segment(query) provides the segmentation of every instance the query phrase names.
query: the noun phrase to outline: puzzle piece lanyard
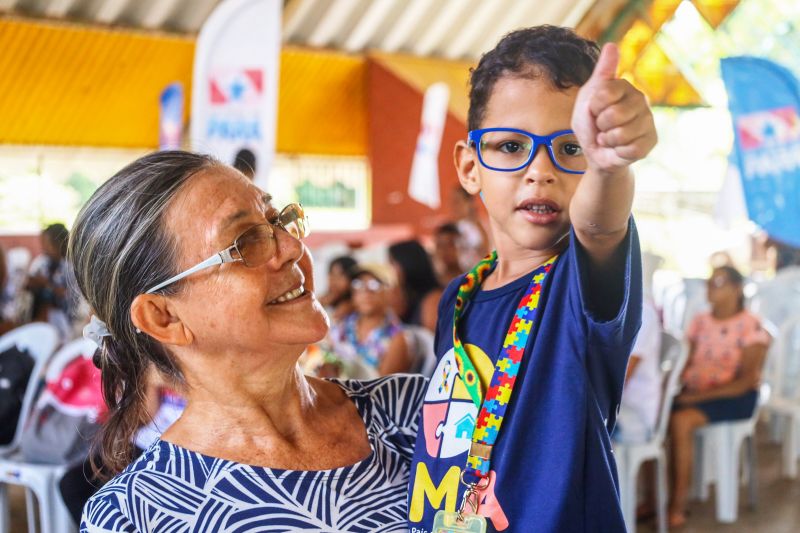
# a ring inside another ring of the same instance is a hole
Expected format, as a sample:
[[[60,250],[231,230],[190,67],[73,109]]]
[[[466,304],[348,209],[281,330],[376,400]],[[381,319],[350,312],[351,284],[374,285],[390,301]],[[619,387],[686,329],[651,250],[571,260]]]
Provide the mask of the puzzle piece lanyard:
[[[478,507],[478,492],[487,486],[491,454],[513,391],[522,357],[530,335],[543,284],[558,255],[551,257],[534,272],[530,283],[519,303],[508,329],[485,398],[481,398],[480,378],[472,361],[466,352],[458,336],[458,324],[467,302],[477,291],[487,275],[491,272],[497,259],[498,254],[494,251],[476,265],[466,276],[457,293],[453,324],[453,338],[455,357],[459,372],[474,403],[479,410],[466,467],[461,475],[461,482],[468,487],[458,513],[462,516],[468,504],[476,514]],[[478,480],[473,483],[464,482],[464,474],[469,474]]]

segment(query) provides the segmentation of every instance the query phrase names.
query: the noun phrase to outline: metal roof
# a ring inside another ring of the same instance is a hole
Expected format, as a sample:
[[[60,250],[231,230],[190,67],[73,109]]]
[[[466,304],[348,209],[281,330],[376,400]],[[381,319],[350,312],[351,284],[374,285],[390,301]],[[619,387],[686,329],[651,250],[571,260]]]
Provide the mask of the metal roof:
[[[329,48],[355,53],[371,50],[448,59],[477,59],[504,34],[516,28],[547,23],[575,27],[595,4],[609,4],[616,7],[624,2],[617,0],[358,0],[286,0],[284,6],[283,37],[284,43],[315,48]],[[197,32],[220,0],[0,0],[0,12],[34,18],[63,19],[80,23],[192,34]]]

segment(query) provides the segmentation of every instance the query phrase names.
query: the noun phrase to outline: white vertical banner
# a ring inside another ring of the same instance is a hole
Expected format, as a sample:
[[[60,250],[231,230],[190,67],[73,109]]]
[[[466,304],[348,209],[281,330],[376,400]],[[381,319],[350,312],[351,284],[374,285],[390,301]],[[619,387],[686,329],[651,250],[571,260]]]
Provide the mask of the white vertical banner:
[[[277,120],[277,97],[281,42],[282,0],[223,0],[204,24],[197,40],[193,77],[190,139],[192,150],[213,155],[225,163],[232,164],[239,150],[247,149],[255,153],[256,167],[255,182],[264,189],[275,152]]]
[[[421,120],[421,128],[418,138],[409,181],[408,193],[411,198],[434,209],[439,208],[441,204],[438,168],[438,160],[443,133],[448,111],[449,93],[449,87],[444,83],[440,82],[432,85],[425,91]]]

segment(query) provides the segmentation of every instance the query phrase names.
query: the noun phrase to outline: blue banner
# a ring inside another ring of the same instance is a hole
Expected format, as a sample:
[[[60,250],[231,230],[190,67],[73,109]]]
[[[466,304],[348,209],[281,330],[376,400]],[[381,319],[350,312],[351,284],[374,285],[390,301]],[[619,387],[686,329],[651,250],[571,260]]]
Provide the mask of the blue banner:
[[[789,70],[771,61],[759,58],[742,56],[721,59],[722,75],[727,89],[735,136],[734,157],[740,171],[749,218],[765,230],[770,237],[794,246],[800,246],[800,84]]]
[[[183,128],[183,116],[184,96],[183,85],[179,82],[175,82],[167,86],[162,92],[160,98],[159,148],[162,150],[172,150],[181,148]]]

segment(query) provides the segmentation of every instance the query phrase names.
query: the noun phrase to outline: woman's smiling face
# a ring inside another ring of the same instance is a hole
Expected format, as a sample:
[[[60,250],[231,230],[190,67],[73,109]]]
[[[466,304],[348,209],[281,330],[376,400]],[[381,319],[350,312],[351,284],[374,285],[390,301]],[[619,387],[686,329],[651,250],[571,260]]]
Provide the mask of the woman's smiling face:
[[[328,331],[328,318],[313,292],[312,260],[303,243],[274,225],[273,256],[263,265],[248,268],[240,262],[209,268],[192,275],[180,282],[183,286],[173,298],[179,317],[192,332],[196,343],[206,353],[232,350],[254,353],[269,352],[269,346],[307,345],[323,338]],[[231,245],[238,236],[254,225],[275,221],[279,211],[270,203],[270,197],[230,167],[218,166],[194,176],[174,200],[165,217],[165,223],[176,244],[179,271],[186,269]]]

